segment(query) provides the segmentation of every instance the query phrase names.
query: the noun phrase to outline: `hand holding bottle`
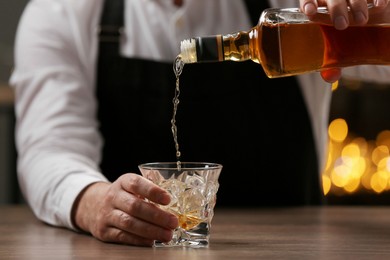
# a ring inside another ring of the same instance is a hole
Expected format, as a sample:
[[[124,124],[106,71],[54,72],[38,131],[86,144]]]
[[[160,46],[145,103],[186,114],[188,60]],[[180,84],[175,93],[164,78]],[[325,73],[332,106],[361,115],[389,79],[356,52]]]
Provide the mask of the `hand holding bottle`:
[[[345,0],[300,0],[300,6],[302,11],[309,17],[313,17],[317,12],[317,8],[321,6],[325,6],[329,11],[332,22],[336,29],[343,30],[347,28],[352,21],[356,25],[365,25],[368,21],[369,15],[367,3],[371,3],[380,10],[381,9],[385,10],[385,9],[389,2],[389,0],[375,0],[371,1],[363,0],[357,0],[353,1]],[[330,82],[334,82],[338,80],[341,76],[341,69],[330,69],[321,71],[321,75],[325,81]],[[349,8],[352,15],[350,17],[348,13]],[[351,18],[353,19],[351,22]]]
[[[323,6],[329,10],[330,16],[335,27],[340,30],[346,29],[350,24],[352,22],[349,15],[348,16],[349,9],[351,10],[353,22],[356,25],[363,25],[367,23],[369,15],[367,3],[372,3],[375,7],[380,8],[385,8],[389,2],[389,0],[357,0],[353,1],[345,0],[300,0],[300,6],[302,11],[309,17],[315,15],[317,12],[317,8]]]

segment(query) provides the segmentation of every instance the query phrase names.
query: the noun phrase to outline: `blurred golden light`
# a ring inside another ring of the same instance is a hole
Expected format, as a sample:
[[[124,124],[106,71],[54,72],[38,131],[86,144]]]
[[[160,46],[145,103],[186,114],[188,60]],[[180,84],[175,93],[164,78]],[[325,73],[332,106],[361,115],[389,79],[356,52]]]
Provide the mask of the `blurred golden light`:
[[[325,167],[325,171],[329,170],[332,164],[333,158],[333,154],[334,154],[333,150],[335,150],[331,147],[333,147],[332,143],[330,142],[328,146],[328,151]]]
[[[378,162],[377,167],[378,171],[382,171],[389,172],[390,174],[390,157],[386,157],[379,161],[379,164]]]
[[[386,159],[388,160],[386,162],[388,163],[386,165],[388,166],[386,168],[389,173],[390,171],[390,157]]]
[[[363,137],[356,136],[349,132],[349,128],[345,119],[340,118],[331,121],[328,127],[328,150],[326,160],[322,174],[322,179],[323,191],[325,195],[334,194],[341,195],[344,193],[357,193],[367,191],[373,191],[377,193],[381,193],[385,191],[390,191],[390,129],[385,129],[379,132],[374,140],[368,140]],[[335,82],[331,85],[333,92],[343,87],[355,91],[364,87],[367,82],[356,80],[350,80],[346,78],[342,78],[340,82]],[[383,84],[383,87],[388,88],[390,84]]]
[[[371,186],[374,191],[378,193],[382,192],[386,189],[388,181],[388,174],[384,172],[380,171],[375,173],[374,173],[371,178]]]
[[[345,157],[353,157],[351,158],[359,157],[360,155],[360,150],[358,145],[353,143],[346,145],[342,150],[342,156]]]
[[[339,81],[335,81],[337,82],[332,83],[332,91],[335,91],[339,86]]]
[[[344,190],[345,190],[350,193],[352,193],[356,191],[359,187],[360,183],[360,178],[354,178],[350,179],[348,183],[344,186]]]
[[[354,165],[354,177],[359,178],[361,178],[366,171],[367,167],[366,159],[362,157],[358,157]]]
[[[323,175],[322,178],[322,185],[324,194],[327,195],[329,193],[331,186],[331,182],[330,178],[326,175]]]
[[[377,141],[376,142],[378,146],[382,145],[387,146],[390,150],[390,130],[387,130],[380,132],[377,137]]]
[[[349,177],[351,170],[347,165],[343,164],[337,166],[332,170],[331,175],[331,179],[333,184],[338,187],[343,187],[348,183]]]
[[[323,191],[325,195],[334,192],[340,194],[340,192],[353,193],[358,192],[363,189],[370,190],[380,193],[390,189],[390,131],[386,130],[379,133],[376,140],[367,140],[362,137],[354,137],[349,134],[347,122],[341,117],[330,122],[328,130],[329,138],[327,160],[322,176]]]
[[[348,134],[348,126],[345,120],[340,118],[338,119],[336,119],[331,122],[328,129],[328,133],[331,140],[337,142],[343,142],[347,136]]]
[[[365,138],[361,137],[356,137],[358,138],[353,139],[351,143],[356,144],[359,148],[360,152],[360,156],[365,156],[367,154],[368,148],[368,144]]]
[[[381,145],[380,145],[373,150],[372,155],[372,160],[377,166],[381,160],[387,157],[389,157],[389,148],[387,146]]]
[[[372,190],[371,182],[372,172],[376,172],[375,171],[374,169],[369,169],[365,174],[364,173],[362,177],[361,178],[361,183],[363,187],[367,190]]]

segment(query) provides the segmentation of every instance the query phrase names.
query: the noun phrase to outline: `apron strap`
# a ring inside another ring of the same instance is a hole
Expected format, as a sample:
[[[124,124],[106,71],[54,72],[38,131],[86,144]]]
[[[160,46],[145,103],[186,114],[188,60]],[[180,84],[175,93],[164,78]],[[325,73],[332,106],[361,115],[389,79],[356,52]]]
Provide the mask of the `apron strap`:
[[[104,0],[103,11],[100,22],[99,33],[99,39],[101,47],[107,46],[108,48],[112,49],[118,53],[119,53],[119,45],[120,39],[123,35],[124,19],[124,0]],[[119,12],[118,10],[123,10]]]

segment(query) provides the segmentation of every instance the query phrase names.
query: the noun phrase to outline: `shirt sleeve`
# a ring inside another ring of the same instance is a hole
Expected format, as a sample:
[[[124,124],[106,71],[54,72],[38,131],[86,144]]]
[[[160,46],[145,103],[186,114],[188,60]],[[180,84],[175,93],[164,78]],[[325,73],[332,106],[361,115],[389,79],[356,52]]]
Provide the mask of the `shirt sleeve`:
[[[82,37],[74,37],[77,30],[73,29],[77,20],[72,19],[72,15],[64,1],[35,0],[29,2],[23,14],[18,27],[15,48],[15,68],[10,81],[15,90],[16,132],[16,143],[18,155],[18,178],[21,190],[27,202],[37,217],[48,224],[75,229],[71,220],[71,212],[73,204],[78,195],[85,187],[94,182],[108,181],[99,171],[100,152],[102,143],[98,130],[98,124],[96,118],[96,104],[92,68],[87,68],[88,56],[81,48],[85,43],[79,43],[75,40]]]
[[[379,84],[390,84],[390,66],[384,65],[359,65],[361,66],[356,66],[345,68],[343,70],[343,77],[350,79],[360,80]]]

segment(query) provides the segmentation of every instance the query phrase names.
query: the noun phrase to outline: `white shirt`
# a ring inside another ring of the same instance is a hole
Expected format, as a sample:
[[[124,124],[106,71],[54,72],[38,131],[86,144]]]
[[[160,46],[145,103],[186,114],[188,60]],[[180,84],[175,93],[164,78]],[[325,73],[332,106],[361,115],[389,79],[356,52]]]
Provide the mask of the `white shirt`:
[[[101,155],[102,140],[97,128],[95,90],[95,73],[97,53],[97,33],[103,0],[32,0],[28,4],[20,22],[17,34],[16,45],[15,69],[10,82],[15,87],[17,120],[16,125],[16,143],[18,151],[18,176],[21,189],[28,203],[38,218],[52,225],[75,228],[71,222],[71,209],[76,197],[86,186],[94,182],[107,180],[99,170]],[[173,5],[171,0],[125,0],[125,31],[126,36],[123,40],[121,50],[124,56],[167,61],[172,61],[179,52],[179,44],[181,40],[196,36],[234,32],[251,28],[243,1],[231,0],[186,0],[180,9]],[[319,173],[324,163],[331,89],[316,72],[298,77],[308,108],[316,141],[320,165]],[[385,79],[390,77],[389,67],[361,66],[344,70],[351,76],[359,75],[367,79]],[[272,7],[298,7],[298,0],[271,0]]]

